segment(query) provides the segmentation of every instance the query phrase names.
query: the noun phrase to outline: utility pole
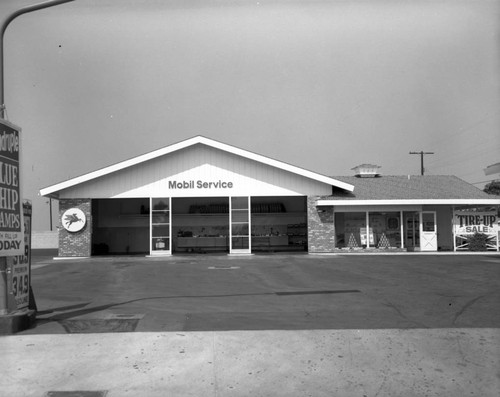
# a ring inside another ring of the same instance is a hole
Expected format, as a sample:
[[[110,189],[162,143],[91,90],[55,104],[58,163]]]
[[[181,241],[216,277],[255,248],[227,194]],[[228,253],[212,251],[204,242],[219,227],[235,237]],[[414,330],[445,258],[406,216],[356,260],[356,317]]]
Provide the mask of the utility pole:
[[[427,152],[422,151],[418,152],[409,152],[409,154],[416,154],[421,156],[421,175],[424,175],[424,155],[429,154],[434,154],[434,152]]]
[[[50,224],[50,231],[54,230],[53,229],[52,211],[52,198],[49,198],[49,208]]]

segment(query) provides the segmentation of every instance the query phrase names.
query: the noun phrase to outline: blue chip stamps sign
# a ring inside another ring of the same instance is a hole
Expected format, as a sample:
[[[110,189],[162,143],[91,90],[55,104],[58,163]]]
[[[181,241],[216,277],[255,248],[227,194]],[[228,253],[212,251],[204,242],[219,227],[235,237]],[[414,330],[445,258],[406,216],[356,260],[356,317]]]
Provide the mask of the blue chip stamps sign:
[[[24,254],[24,235],[22,229],[23,225],[22,218],[22,207],[20,189],[20,163],[19,159],[20,151],[20,129],[7,121],[0,119],[0,256],[12,256]]]

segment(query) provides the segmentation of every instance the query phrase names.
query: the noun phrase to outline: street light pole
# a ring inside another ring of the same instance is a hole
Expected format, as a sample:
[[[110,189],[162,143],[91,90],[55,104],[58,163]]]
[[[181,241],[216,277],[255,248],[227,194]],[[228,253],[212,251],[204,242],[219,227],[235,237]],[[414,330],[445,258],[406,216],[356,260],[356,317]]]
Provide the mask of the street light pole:
[[[13,12],[4,19],[0,27],[0,96],[0,118],[5,118],[5,110],[6,110],[4,94],[4,34],[8,26],[14,19],[23,14],[47,8],[65,3],[75,1],[73,0],[50,0],[45,2],[27,6],[17,10]]]
[[[4,79],[4,35],[7,28],[12,21],[19,16],[30,12],[47,8],[75,0],[50,0],[45,2],[27,6],[19,9],[6,16],[1,23],[0,28],[0,119],[5,119],[5,112]],[[0,318],[9,313],[7,279],[7,257],[0,257]],[[0,330],[3,330],[3,326],[0,321]]]

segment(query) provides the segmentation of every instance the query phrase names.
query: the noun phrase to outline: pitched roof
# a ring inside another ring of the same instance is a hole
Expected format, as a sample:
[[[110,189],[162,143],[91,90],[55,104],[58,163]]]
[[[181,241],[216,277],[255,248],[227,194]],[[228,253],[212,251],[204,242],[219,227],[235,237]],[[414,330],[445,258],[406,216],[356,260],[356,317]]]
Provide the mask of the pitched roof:
[[[112,165],[53,185],[40,190],[41,196],[56,196],[57,192],[100,177],[131,167],[185,148],[199,144],[205,145],[258,162],[290,172],[301,176],[327,184],[346,191],[351,191],[355,188],[351,184],[286,163],[220,142],[201,136],[196,136],[191,138],[168,146]]]
[[[352,176],[339,176],[333,178],[355,185],[355,190],[351,192],[334,191],[332,195],[321,198],[319,204],[324,205],[330,204],[335,205],[352,205],[371,202],[375,204],[389,203],[406,203],[410,202],[424,204],[464,204],[471,203],[500,204],[500,197],[489,195],[472,185],[455,176],[439,175],[405,176],[384,176],[369,178],[360,178]]]

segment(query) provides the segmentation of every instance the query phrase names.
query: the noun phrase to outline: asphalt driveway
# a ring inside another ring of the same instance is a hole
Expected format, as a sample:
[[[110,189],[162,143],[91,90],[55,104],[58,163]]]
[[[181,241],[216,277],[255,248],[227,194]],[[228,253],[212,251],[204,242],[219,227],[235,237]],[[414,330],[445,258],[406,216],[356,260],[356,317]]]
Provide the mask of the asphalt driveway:
[[[24,333],[57,333],[125,331],[207,331],[242,330],[371,329],[454,328],[500,328],[500,255],[346,255],[342,256],[276,255],[243,256],[207,255],[174,256],[167,258],[122,257],[103,257],[62,261],[48,259],[35,261],[32,272],[32,283],[39,312],[36,327]]]

